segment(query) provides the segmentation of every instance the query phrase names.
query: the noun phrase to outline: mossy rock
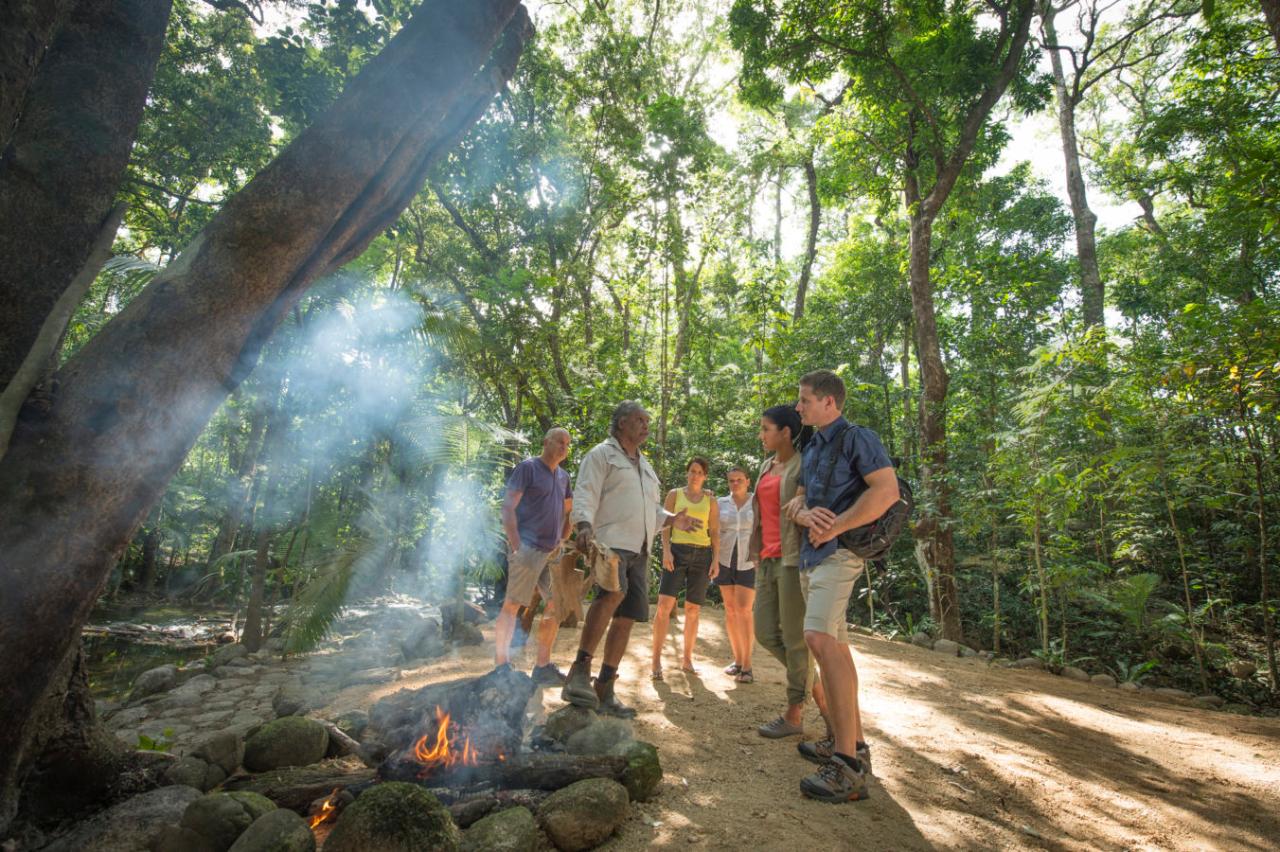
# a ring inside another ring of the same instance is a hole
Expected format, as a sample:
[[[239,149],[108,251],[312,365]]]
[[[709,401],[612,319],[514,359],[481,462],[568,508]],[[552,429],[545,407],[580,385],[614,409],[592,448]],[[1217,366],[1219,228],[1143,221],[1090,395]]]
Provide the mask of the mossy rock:
[[[258,793],[245,792],[211,793],[191,803],[184,812],[179,826],[198,835],[208,842],[210,848],[225,852],[249,826],[261,816],[276,809],[275,804]]]
[[[537,826],[532,813],[526,807],[515,807],[485,816],[464,833],[461,845],[462,852],[533,852],[537,843]]]
[[[415,785],[401,782],[386,782],[374,786],[365,792],[343,811],[325,844],[325,852],[417,852],[421,850],[440,850],[451,852],[459,848],[459,831],[446,808],[429,792]]]
[[[606,778],[592,778],[576,782],[551,794],[540,806],[538,816],[543,828],[557,848],[566,852],[576,852],[597,847],[614,833],[626,818],[629,811],[629,797],[625,786]]]
[[[611,754],[623,756],[627,761],[627,766],[622,779],[622,784],[627,790],[631,801],[648,801],[654,794],[663,779],[663,772],[656,747],[646,742],[632,740],[618,744],[611,750]]]
[[[303,766],[318,762],[324,758],[328,747],[329,735],[325,726],[316,720],[295,716],[287,716],[268,723],[251,736],[246,743],[243,762],[245,767],[254,772],[261,772],[288,766]]]
[[[314,852],[316,845],[314,836],[305,819],[288,809],[278,809],[258,817],[237,840],[227,852]]]

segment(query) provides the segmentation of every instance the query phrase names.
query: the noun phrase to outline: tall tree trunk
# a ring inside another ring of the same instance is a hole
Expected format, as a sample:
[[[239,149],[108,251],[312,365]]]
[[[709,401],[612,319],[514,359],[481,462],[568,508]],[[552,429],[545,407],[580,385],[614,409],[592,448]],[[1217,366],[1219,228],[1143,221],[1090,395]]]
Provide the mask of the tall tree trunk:
[[[0,686],[0,833],[12,817],[19,766],[31,737],[30,718],[83,624],[133,531],[161,493],[214,411],[254,366],[262,345],[313,280],[344,265],[395,220],[421,186],[427,171],[479,117],[511,74],[532,26],[517,0],[428,0],[326,112],[226,204],[183,253],[58,372],[60,391],[46,411],[24,410],[0,470],[0,648],[9,664]]]
[[[142,543],[142,558],[139,576],[134,589],[143,594],[150,593],[156,574],[158,547],[160,538],[159,531],[154,525],[145,530]]]
[[[208,556],[207,564],[211,565],[223,555],[232,551],[249,498],[263,444],[267,416],[260,403],[255,403],[250,419],[249,433],[232,477],[228,481],[226,491],[226,508]]]
[[[1066,185],[1073,217],[1081,282],[1080,286],[1083,324],[1087,327],[1104,327],[1105,290],[1098,265],[1095,229],[1098,216],[1089,207],[1076,133],[1075,111],[1078,99],[1073,86],[1068,86],[1060,50],[1056,49],[1057,37],[1054,22],[1057,11],[1050,1],[1042,4],[1041,15],[1042,27],[1051,64],[1059,129],[1066,170]]]
[[[80,0],[54,37],[26,91],[9,143],[0,159],[0,275],[0,389],[7,385],[33,346],[46,317],[88,259],[117,194],[164,39],[171,0]]]
[[[922,487],[933,496],[934,510],[923,516],[915,528],[916,536],[927,541],[926,555],[936,578],[940,623],[944,638],[963,641],[955,576],[954,544],[950,524],[950,486],[946,479],[948,454],[946,444],[946,406],[949,377],[941,354],[930,275],[932,219],[920,212],[918,191],[913,176],[908,179],[908,207],[912,212],[910,220],[909,276],[921,385],[919,408],[920,472]]]
[[[798,323],[803,317],[806,297],[816,253],[816,249],[821,216],[821,208],[817,188],[817,178],[812,149],[802,164],[805,175],[809,206],[809,223],[805,253],[798,284],[793,319]]]
[[[291,396],[287,394],[287,378],[282,376],[279,394],[266,431],[264,456],[269,471],[264,491],[262,510],[258,515],[258,533],[255,548],[255,557],[251,577],[251,587],[244,628],[242,632],[242,641],[251,652],[258,651],[264,638],[262,627],[266,575],[269,567],[269,549],[277,527],[276,500],[283,476],[287,432],[291,421]]]

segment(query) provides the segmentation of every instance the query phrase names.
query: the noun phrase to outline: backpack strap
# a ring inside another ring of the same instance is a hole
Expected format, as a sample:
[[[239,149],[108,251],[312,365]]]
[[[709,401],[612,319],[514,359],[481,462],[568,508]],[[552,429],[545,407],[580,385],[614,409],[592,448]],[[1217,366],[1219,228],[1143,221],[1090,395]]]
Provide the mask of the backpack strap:
[[[844,454],[844,446],[846,437],[851,433],[852,427],[846,424],[841,431],[832,437],[828,451],[828,460],[822,495],[824,500],[829,500],[829,491],[835,466],[842,458]]]

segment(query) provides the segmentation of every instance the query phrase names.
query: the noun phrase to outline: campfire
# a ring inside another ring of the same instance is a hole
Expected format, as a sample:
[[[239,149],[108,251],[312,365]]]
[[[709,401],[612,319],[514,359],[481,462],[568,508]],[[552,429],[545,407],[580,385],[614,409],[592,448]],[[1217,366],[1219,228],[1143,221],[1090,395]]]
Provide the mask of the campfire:
[[[437,705],[435,709],[436,729],[435,734],[425,734],[416,741],[412,749],[413,758],[423,766],[416,778],[426,780],[438,774],[460,767],[479,767],[483,760],[478,750],[472,746],[470,734],[459,732],[457,723],[452,721],[450,714]],[[483,759],[488,763],[505,761],[505,754],[498,748],[492,758]],[[459,736],[463,736],[461,748],[453,747]]]
[[[260,790],[279,805],[306,815],[317,844],[322,846],[345,812],[364,792],[384,782],[405,782],[423,787],[448,808],[455,823],[464,829],[495,809],[523,806],[535,812],[553,792],[585,779],[604,778],[622,782],[629,771],[629,757],[612,753],[572,753],[548,748],[549,740],[525,737],[526,708],[536,691],[527,674],[498,669],[484,676],[401,691],[383,699],[371,709],[363,743],[356,744],[365,767],[355,768],[351,760],[335,763],[318,772],[312,767],[265,783],[249,776],[229,788]]]

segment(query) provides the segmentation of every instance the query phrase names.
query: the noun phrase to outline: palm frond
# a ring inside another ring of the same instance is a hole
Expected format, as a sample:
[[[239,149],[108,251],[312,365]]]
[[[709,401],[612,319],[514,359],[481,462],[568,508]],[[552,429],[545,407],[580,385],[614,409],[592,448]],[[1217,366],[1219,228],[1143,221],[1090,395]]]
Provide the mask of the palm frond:
[[[297,594],[284,618],[286,624],[285,649],[287,653],[302,653],[313,649],[325,638],[347,602],[349,595],[361,580],[375,573],[386,563],[392,543],[382,536],[365,536],[344,546],[331,560],[322,566]]]

